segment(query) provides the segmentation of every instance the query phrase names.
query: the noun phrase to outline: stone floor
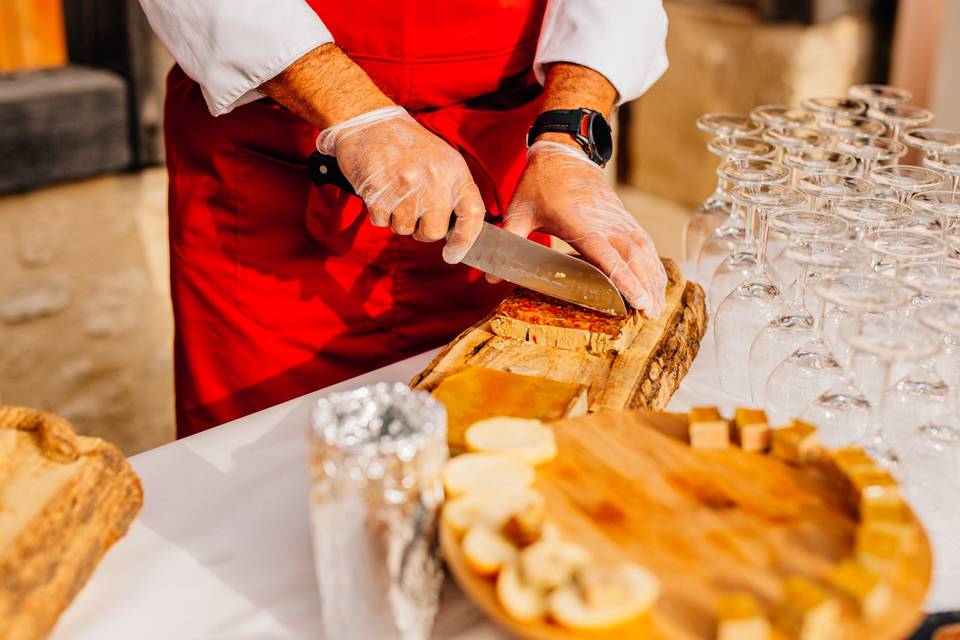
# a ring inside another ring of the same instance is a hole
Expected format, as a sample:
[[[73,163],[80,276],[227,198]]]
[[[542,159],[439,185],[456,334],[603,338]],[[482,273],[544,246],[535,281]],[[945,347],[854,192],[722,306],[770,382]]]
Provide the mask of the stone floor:
[[[71,418],[82,433],[102,436],[115,442],[130,455],[169,441],[173,436],[171,349],[172,327],[167,277],[166,178],[163,169],[151,169],[140,173],[108,176],[0,198],[0,397],[4,402],[48,408]],[[627,207],[641,219],[665,256],[680,257],[680,231],[686,212],[673,204],[627,189],[621,191]]]

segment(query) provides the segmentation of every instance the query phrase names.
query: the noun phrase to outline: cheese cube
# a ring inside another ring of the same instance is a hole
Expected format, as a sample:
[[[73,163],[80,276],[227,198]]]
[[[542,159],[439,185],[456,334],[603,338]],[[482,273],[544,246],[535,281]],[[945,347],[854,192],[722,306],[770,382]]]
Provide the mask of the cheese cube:
[[[718,622],[716,640],[767,640],[770,635],[770,625],[755,597],[751,593],[741,592],[735,592],[724,594],[718,599],[717,612]]]
[[[909,510],[901,495],[897,481],[890,473],[884,470],[875,468],[856,468],[849,472],[847,477],[851,485],[852,497],[859,505],[860,518],[864,521],[869,520],[900,521],[909,519]]]
[[[857,529],[855,539],[855,556],[862,565],[881,575],[887,575],[896,574],[901,568],[905,553],[904,544],[901,532],[894,530],[879,524],[868,523],[860,525]]]
[[[816,427],[801,420],[793,420],[788,426],[775,429],[770,434],[772,455],[790,463],[799,464],[809,461],[815,458],[820,449],[816,437]]]
[[[830,576],[830,583],[833,588],[853,602],[865,621],[872,621],[884,613],[890,606],[892,595],[889,585],[874,572],[868,569],[858,562],[852,559],[843,561],[834,568]]]
[[[736,408],[733,438],[736,444],[745,451],[758,452],[765,451],[769,445],[770,430],[765,412],[759,409],[743,408]]]
[[[783,586],[783,598],[776,612],[775,619],[778,626],[789,635],[800,640],[825,640],[833,637],[839,623],[840,611],[839,602],[830,596],[818,585],[804,578],[798,577],[790,577],[785,580]]]
[[[695,407],[690,410],[689,417],[689,442],[691,447],[701,449],[723,449],[729,447],[729,423],[723,418],[715,407]]]

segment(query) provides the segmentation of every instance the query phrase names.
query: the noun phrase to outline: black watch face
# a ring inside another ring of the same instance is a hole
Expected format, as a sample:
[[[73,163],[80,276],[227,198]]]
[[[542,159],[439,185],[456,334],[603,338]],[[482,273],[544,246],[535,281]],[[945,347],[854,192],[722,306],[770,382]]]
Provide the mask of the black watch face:
[[[613,145],[611,129],[602,117],[597,116],[592,119],[592,137],[598,154],[605,162],[609,161],[613,153]]]

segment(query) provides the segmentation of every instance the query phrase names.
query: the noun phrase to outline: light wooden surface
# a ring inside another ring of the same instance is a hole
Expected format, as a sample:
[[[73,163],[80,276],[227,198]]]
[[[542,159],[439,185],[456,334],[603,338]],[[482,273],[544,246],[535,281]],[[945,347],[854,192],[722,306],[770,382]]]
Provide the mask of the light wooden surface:
[[[685,445],[686,416],[674,414],[605,412],[553,423],[560,454],[555,461],[538,468],[536,486],[547,498],[549,516],[566,538],[586,546],[601,560],[631,560],[652,569],[662,582],[662,594],[650,616],[604,634],[576,636],[552,624],[523,625],[513,622],[496,603],[493,582],[480,578],[465,568],[455,536],[448,530],[441,531],[441,543],[451,571],[460,586],[489,617],[519,637],[541,640],[576,638],[698,639],[715,637],[715,602],[724,591],[745,590],[754,593],[767,610],[779,600],[782,579],[795,574],[824,583],[833,564],[851,555],[856,522],[833,487],[813,471],[794,468],[770,456],[737,450],[697,451]],[[929,582],[932,561],[926,537],[894,585],[895,599],[887,614],[868,627],[860,623],[850,606],[844,603],[842,623],[835,637],[879,640],[905,637],[922,619],[920,607]]]
[[[494,335],[489,326],[489,318],[468,329],[442,350],[426,369],[412,380],[411,387],[432,391],[445,376],[467,365],[491,368],[564,382],[588,384],[588,410],[640,408],[663,409],[691,365],[706,329],[706,314],[702,287],[684,278],[675,262],[664,260],[669,280],[665,308],[657,320],[646,322],[628,349],[620,354],[597,354],[553,348]]]

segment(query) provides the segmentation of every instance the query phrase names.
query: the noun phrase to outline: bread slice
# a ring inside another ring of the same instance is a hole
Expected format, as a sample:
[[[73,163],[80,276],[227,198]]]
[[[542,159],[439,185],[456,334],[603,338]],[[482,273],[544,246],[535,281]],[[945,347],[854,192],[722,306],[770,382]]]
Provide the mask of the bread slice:
[[[499,305],[490,323],[491,332],[498,335],[551,347],[569,350],[584,350],[599,354],[623,352],[636,336],[645,320],[638,310],[630,310],[626,317],[613,316],[554,299],[526,289],[518,289]]]
[[[71,424],[58,416],[21,407],[0,406],[0,575],[0,638],[39,638],[47,635],[63,611],[83,586],[108,548],[124,534],[142,505],[142,490],[138,479],[117,447],[100,439],[75,436]]]

